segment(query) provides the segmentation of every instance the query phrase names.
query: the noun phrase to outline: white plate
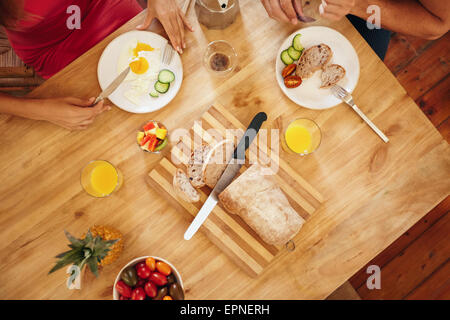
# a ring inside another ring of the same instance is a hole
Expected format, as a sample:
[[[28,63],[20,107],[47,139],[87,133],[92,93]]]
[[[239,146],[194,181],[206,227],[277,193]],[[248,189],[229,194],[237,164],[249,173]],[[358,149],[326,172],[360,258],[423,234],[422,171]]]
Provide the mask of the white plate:
[[[161,56],[167,40],[159,35],[148,31],[132,31],[123,34],[112,41],[108,45],[103,52],[99,61],[97,70],[100,87],[104,90],[118,75],[118,62],[123,48],[128,45],[131,41],[135,40],[147,43],[153,47],[161,49]],[[109,98],[115,105],[124,110],[133,113],[149,113],[160,109],[167,105],[177,94],[181,86],[183,78],[183,67],[178,53],[175,53],[169,66],[161,64],[161,69],[167,68],[175,74],[175,81],[171,83],[169,91],[164,94],[160,94],[159,98],[153,98],[148,95],[142,96],[140,105],[137,105],[130,101],[124,96],[124,92],[130,89],[131,84],[127,82],[123,82]],[[151,82],[148,93],[152,90],[156,80]]]
[[[313,26],[296,31],[287,38],[279,49],[276,60],[276,75],[279,86],[289,99],[301,106],[312,109],[325,109],[333,107],[341,103],[342,101],[333,96],[330,89],[320,89],[321,82],[320,78],[321,74],[320,70],[314,73],[312,77],[305,79],[299,87],[292,89],[286,88],[281,74],[285,66],[280,57],[281,52],[291,46],[294,36],[299,33],[301,34],[301,42],[304,48],[306,48],[323,43],[329,46],[333,52],[333,56],[330,62],[343,66],[346,70],[346,75],[338,84],[352,93],[357,84],[360,72],[360,66],[358,56],[355,50],[349,41],[340,33],[331,28],[318,26]]]

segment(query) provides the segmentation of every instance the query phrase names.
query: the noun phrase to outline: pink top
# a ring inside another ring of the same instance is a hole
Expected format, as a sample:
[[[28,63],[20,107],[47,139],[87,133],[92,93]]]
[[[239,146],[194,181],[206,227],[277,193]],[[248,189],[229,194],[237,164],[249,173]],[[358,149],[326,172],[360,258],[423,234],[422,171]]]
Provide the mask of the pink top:
[[[31,66],[44,78],[48,78],[55,74],[129,20],[143,10],[136,0],[28,0],[24,0],[27,17],[19,22],[17,30],[7,30],[8,37],[16,53],[26,64]],[[68,29],[67,22],[74,12],[67,13],[68,7],[76,4],[80,8],[81,18],[81,29]]]

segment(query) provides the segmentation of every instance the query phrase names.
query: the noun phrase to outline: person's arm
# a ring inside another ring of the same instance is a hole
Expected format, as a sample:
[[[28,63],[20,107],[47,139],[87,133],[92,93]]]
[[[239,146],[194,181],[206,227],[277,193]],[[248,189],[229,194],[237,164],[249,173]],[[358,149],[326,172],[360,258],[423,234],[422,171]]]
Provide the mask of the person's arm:
[[[193,28],[175,0],[148,0],[147,15],[143,24],[137,26],[137,30],[146,30],[150,25],[154,18],[157,18],[161,23],[165,30],[174,49],[178,51],[181,54],[186,47],[184,28],[186,27],[189,31],[193,32]]]
[[[408,34],[427,39],[433,40],[442,37],[450,28],[450,1],[446,0],[356,0],[355,5],[349,12],[366,20],[371,15],[366,12],[369,5],[378,5],[381,9],[381,25],[386,29],[401,33]]]
[[[0,113],[12,115],[30,119],[48,121],[70,130],[82,130],[87,128],[95,119],[102,112],[111,108],[102,102],[93,107],[89,107],[95,99],[84,100],[72,97],[47,99],[35,99],[17,98],[0,93]]]

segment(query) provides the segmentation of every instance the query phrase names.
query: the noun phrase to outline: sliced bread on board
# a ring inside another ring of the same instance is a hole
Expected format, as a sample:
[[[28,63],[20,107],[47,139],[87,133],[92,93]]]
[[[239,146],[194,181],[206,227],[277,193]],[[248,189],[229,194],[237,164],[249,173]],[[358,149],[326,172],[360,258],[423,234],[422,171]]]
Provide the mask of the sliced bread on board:
[[[173,178],[173,186],[176,192],[177,196],[184,200],[184,201],[191,202],[197,202],[200,200],[200,196],[198,191],[192,186],[187,175],[180,169],[177,169],[177,170]]]
[[[215,145],[209,152],[204,163],[202,170],[203,176],[205,183],[208,187],[213,188],[223,173],[228,163],[231,159],[233,155],[234,147],[234,142],[231,140],[222,140]]]
[[[204,162],[209,153],[211,149],[209,145],[205,144],[200,145],[202,146],[196,148],[191,154],[191,157],[188,163],[187,168],[187,174],[192,185],[196,188],[200,188],[206,185],[205,183],[202,170]]]

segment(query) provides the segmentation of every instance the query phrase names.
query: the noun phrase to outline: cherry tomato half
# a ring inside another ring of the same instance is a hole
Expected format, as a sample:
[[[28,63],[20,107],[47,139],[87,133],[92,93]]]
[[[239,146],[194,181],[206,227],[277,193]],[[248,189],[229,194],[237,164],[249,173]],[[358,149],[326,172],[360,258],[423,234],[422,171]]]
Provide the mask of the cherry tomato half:
[[[282,73],[282,77],[285,78],[293,73],[296,69],[297,65],[295,64],[289,64],[291,65],[287,65],[283,70]]]
[[[173,300],[172,297],[168,296],[166,296],[162,299],[165,300]]]
[[[164,262],[158,261],[156,264],[156,269],[162,274],[166,276],[170,275],[172,271],[170,266]]]
[[[285,86],[288,88],[295,88],[301,85],[302,81],[303,80],[299,77],[294,75],[295,76],[289,76],[284,79]]]
[[[158,272],[155,272],[150,275],[149,280],[158,286],[163,286],[167,284],[167,280],[166,276]]]

